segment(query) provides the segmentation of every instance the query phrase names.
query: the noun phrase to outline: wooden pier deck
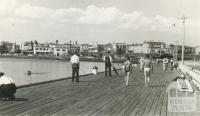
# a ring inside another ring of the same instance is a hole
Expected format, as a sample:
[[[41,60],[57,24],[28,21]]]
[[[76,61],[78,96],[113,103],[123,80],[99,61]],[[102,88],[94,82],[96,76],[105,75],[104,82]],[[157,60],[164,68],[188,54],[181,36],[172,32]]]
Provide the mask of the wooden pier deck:
[[[170,71],[162,71],[161,66],[157,67],[157,65],[154,69],[154,73],[152,74],[151,83],[149,87],[144,87],[144,82],[143,73],[139,72],[138,69],[134,71],[130,78],[130,86],[126,87],[124,80],[124,75],[120,72],[121,75],[117,76],[113,74],[113,77],[105,77],[103,73],[96,76],[92,75],[80,78],[80,83],[72,83],[70,79],[49,83],[43,84],[35,86],[24,88],[19,89],[16,94],[16,101],[0,101],[0,116],[16,116],[14,115],[23,116],[38,116],[42,115],[47,116],[51,115],[54,116],[60,115],[65,116],[160,116],[183,116],[194,115],[199,116],[199,113],[195,112],[189,113],[176,113],[168,112],[167,105],[167,95],[166,90],[167,86],[174,76],[178,75],[178,72]]]

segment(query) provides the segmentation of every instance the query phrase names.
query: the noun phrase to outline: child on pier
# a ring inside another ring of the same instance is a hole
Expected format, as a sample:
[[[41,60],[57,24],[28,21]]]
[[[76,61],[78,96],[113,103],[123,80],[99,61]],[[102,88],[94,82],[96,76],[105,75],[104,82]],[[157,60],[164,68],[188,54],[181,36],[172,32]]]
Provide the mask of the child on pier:
[[[125,83],[127,87],[128,85],[128,83],[131,69],[131,64],[130,57],[127,56],[126,59],[125,63],[124,61],[124,65],[125,79]]]

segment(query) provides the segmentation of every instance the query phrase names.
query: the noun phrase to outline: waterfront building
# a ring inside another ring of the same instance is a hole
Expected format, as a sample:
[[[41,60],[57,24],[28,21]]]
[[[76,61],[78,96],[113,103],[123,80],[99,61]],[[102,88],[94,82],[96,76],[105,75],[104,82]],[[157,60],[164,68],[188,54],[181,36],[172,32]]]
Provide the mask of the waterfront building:
[[[143,44],[128,44],[127,47],[127,51],[133,53],[144,53],[143,46]]]
[[[11,53],[18,52],[19,52],[20,48],[20,46],[15,43],[12,43],[12,47],[10,51]]]
[[[80,52],[88,51],[90,46],[90,44],[80,44]]]
[[[154,53],[161,54],[163,52],[167,52],[166,45],[164,42],[148,41],[144,41],[143,44],[143,53]]]
[[[113,50],[117,52],[118,55],[121,55],[126,53],[127,51],[127,44],[125,43],[114,43],[113,46]]]
[[[195,49],[195,59],[193,60],[200,60],[200,46],[197,46],[193,49]]]
[[[184,46],[184,59],[189,60],[195,59],[194,58],[195,52],[195,48],[190,46]],[[181,59],[182,55],[181,57],[182,53],[182,45],[177,45],[177,59],[180,60],[181,60]]]
[[[196,46],[195,49],[195,55],[200,55],[200,46]]]
[[[70,49],[69,44],[65,44],[51,43],[46,43],[42,44],[39,44],[34,46],[34,54],[37,55],[52,55],[59,56],[61,55],[68,54],[68,53]]]
[[[38,45],[34,45],[34,50],[33,50],[35,55],[48,55],[53,54],[53,50],[50,46],[49,48],[49,45],[45,44],[36,44]]]
[[[35,52],[33,50],[34,44],[31,40],[31,42],[26,41],[28,42],[21,43],[20,45],[20,49],[22,53],[28,55],[28,54],[32,54]]]
[[[113,44],[109,43],[108,43],[104,45],[104,51],[114,51],[113,46]]]

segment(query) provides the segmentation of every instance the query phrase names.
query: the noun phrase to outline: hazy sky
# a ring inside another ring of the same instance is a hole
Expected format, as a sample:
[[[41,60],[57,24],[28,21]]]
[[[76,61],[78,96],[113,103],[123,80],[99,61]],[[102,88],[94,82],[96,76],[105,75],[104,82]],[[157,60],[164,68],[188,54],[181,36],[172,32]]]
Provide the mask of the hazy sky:
[[[80,43],[91,43],[95,42],[102,43],[117,41],[115,42],[140,43],[146,40],[164,41],[168,43],[174,43],[176,40],[183,41],[183,28],[182,21],[177,19],[177,17],[181,17],[184,13],[188,19],[186,22],[186,44],[195,46],[200,45],[200,0],[0,0],[0,40],[18,42],[22,42],[28,40],[37,40],[41,42],[48,42],[58,40],[61,42],[67,42],[70,40],[76,40]],[[176,23],[176,27],[172,25]]]

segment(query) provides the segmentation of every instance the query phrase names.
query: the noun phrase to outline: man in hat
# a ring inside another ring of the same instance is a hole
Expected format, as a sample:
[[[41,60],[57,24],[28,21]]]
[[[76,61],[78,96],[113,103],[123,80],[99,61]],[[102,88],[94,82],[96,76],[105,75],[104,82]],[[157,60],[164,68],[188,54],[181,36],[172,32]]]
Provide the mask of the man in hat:
[[[5,76],[3,72],[0,72],[0,96],[1,100],[14,100],[15,99],[15,95],[14,95],[16,92],[16,86],[14,82],[9,76]]]
[[[105,75],[106,77],[108,72],[110,77],[111,77],[111,71],[112,61],[112,57],[110,56],[110,52],[109,50],[104,58],[105,66]]]
[[[79,57],[77,52],[75,52],[73,56],[72,56],[70,60],[72,67],[72,81],[73,83],[75,78],[76,78],[76,82],[79,82],[79,72],[80,64]]]

